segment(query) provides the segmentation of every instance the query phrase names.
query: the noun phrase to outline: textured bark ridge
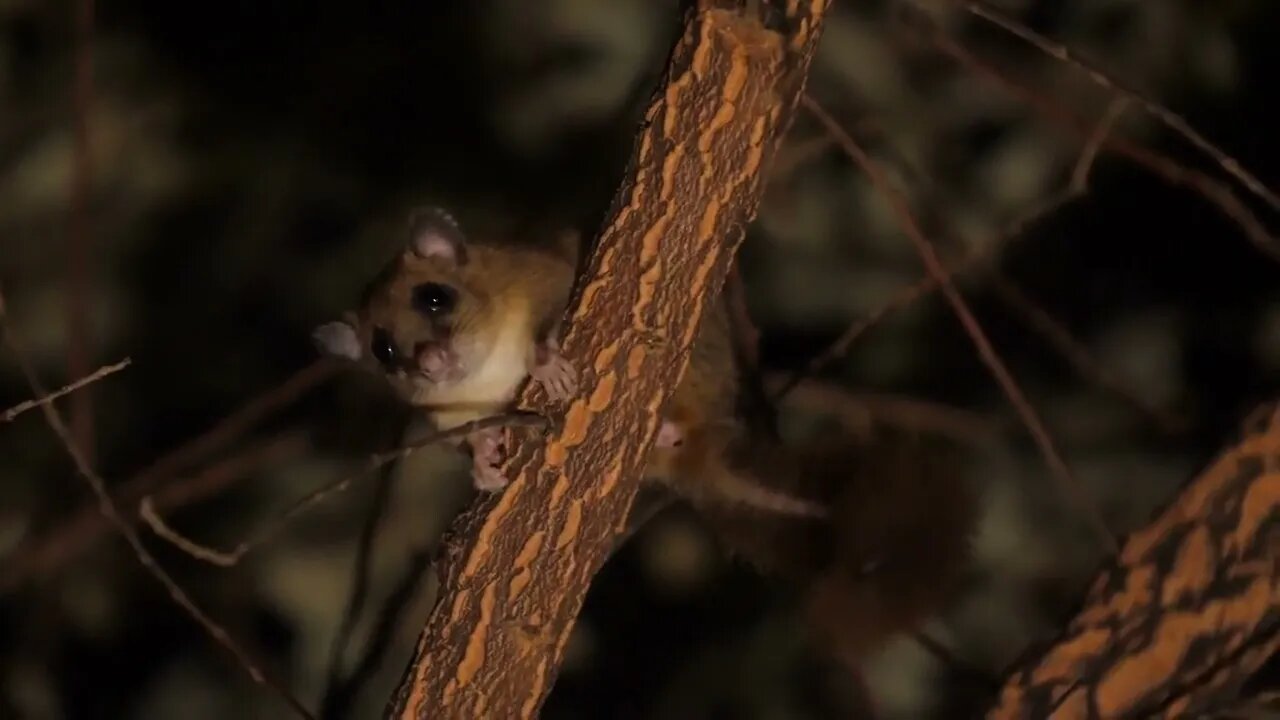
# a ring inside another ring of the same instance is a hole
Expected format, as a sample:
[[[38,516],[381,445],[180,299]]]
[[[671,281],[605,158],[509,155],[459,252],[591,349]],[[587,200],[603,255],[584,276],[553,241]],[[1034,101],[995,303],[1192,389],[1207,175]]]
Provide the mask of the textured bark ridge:
[[[1049,649],[1007,677],[992,718],[1193,717],[1229,702],[1244,683],[1280,646],[1280,407],[1279,403],[1259,410],[1246,425],[1244,437],[1183,489],[1175,501],[1150,524],[1128,538],[1120,554],[1094,581],[1081,611]]]
[[[789,0],[776,6],[780,30],[767,29],[759,18],[704,2],[691,11],[634,147],[630,166],[570,306],[563,349],[581,373],[580,395],[563,408],[548,408],[540,391],[526,389],[520,404],[563,420],[543,437],[518,437],[505,471],[514,481],[501,495],[480,503],[454,523],[441,564],[442,591],[421,635],[415,656],[387,710],[390,718],[526,718],[535,716],[553,684],[567,640],[589,585],[625,524],[644,459],[656,433],[658,413],[681,377],[703,311],[722,287],[732,256],[757,208],[767,167],[794,113],[826,10],[827,0]]]

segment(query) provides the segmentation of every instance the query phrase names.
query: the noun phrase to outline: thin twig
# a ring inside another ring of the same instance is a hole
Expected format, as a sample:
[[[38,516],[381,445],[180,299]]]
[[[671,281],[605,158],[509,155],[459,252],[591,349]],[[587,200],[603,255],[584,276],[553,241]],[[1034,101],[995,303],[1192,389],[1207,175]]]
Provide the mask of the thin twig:
[[[1239,697],[1222,709],[1204,713],[1198,716],[1199,720],[1277,720],[1280,716],[1280,690],[1268,690],[1246,697]]]
[[[1088,194],[1093,169],[1100,151],[1112,133],[1115,125],[1127,107],[1127,101],[1120,99],[1111,102],[1087,139],[1071,175],[1069,191],[1078,195]]]
[[[1185,428],[1185,421],[1147,403],[1135,395],[1117,378],[1092,357],[1088,349],[1050,314],[1035,303],[997,270],[988,268],[988,278],[996,292],[1006,304],[1019,313],[1029,327],[1043,337],[1080,375],[1117,395],[1143,414],[1149,416],[1165,433],[1176,434]],[[1073,170],[1066,196],[1081,197],[1089,192],[1092,169],[1098,155],[1127,104],[1127,99],[1120,98],[1113,101],[1087,141]]]
[[[480,419],[445,431],[435,432],[394,451],[372,455],[366,467],[300,498],[267,526],[229,551],[223,551],[203,545],[184,536],[166,524],[156,510],[150,496],[144,497],[139,504],[139,517],[157,535],[192,557],[208,563],[224,567],[234,566],[250,551],[275,537],[293,520],[315,505],[347,490],[352,484],[389,463],[403,459],[425,446],[463,437],[479,431],[496,427],[544,427],[547,419],[539,415],[521,412],[512,412]]]
[[[800,141],[792,141],[783,145],[775,159],[770,175],[770,184],[775,185],[787,182],[801,166],[825,152],[834,143],[825,135]]]
[[[22,402],[0,413],[0,422],[6,423],[10,422],[23,413],[54,401],[124,369],[131,364],[131,358],[127,357],[120,362],[102,367],[89,375],[62,387],[46,396]]]
[[[1113,134],[1107,138],[1103,149],[1123,156],[1173,186],[1189,188],[1214,206],[1237,225],[1251,244],[1274,261],[1280,262],[1280,243],[1257,217],[1235,194],[1230,186],[1204,173],[1187,167],[1170,158]],[[941,30],[926,12],[917,10],[912,16],[916,24],[926,31],[934,46],[977,74],[995,83],[1045,117],[1079,135],[1090,132],[1088,123],[1073,112],[1033,89],[1012,79],[971,52]]]
[[[984,264],[995,251],[1013,240],[1024,236],[1029,229],[1068,205],[1088,195],[1088,179],[1100,149],[1123,109],[1123,102],[1112,103],[1087,140],[1073,169],[1069,186],[1016,218],[999,236],[975,246],[962,258],[946,266],[946,275],[958,276]],[[941,283],[937,277],[929,274],[852,324],[829,346],[769,393],[770,400],[776,403],[792,391],[803,381],[814,376],[834,362],[844,357],[862,335],[892,313],[907,307],[936,290]]]
[[[809,411],[834,415],[845,427],[855,432],[861,427],[864,431],[873,422],[911,432],[933,434],[950,438],[959,442],[976,446],[989,445],[998,439],[1002,429],[999,420],[975,412],[934,402],[892,395],[855,392],[840,384],[806,379],[793,387],[787,398],[789,403]],[[766,385],[779,386],[790,379],[774,373],[766,378]]]
[[[959,657],[955,652],[923,630],[917,630],[910,635],[920,646],[944,664],[992,693],[999,690],[1001,682],[998,678]]]
[[[327,359],[321,359],[300,370],[277,386],[252,399],[218,422],[215,426],[171,451],[121,484],[113,493],[113,502],[124,509],[126,519],[133,523],[135,515],[132,511],[144,495],[155,491],[179,473],[192,467],[242,436],[271,414],[293,403],[304,394],[337,374],[342,365]],[[35,539],[24,544],[7,558],[0,576],[0,593],[11,591],[32,577],[54,573],[88,548],[109,528],[109,522],[91,505],[80,509],[69,519]],[[216,469],[235,461],[228,459],[200,474],[216,473],[223,477],[240,477]]]
[[[650,498],[644,505],[634,502],[628,513],[625,529],[614,539],[614,544],[610,551],[609,558],[611,558],[631,541],[642,530],[661,513],[674,506],[677,499],[674,494],[665,491],[661,494]]]
[[[939,283],[936,278],[927,277],[900,292],[888,301],[852,323],[836,340],[820,353],[812,358],[801,368],[795,371],[770,394],[771,401],[777,403],[790,393],[806,379],[816,375],[834,362],[846,356],[855,343],[862,335],[889,315],[912,304],[937,288]],[[957,263],[950,271],[956,273],[961,272],[977,259],[977,253],[973,253],[961,263]]]
[[[847,153],[862,169],[890,203],[904,232],[912,242],[929,272],[939,281],[941,290],[974,344],[982,361],[993,375],[1039,447],[1060,488],[1085,514],[1103,547],[1113,553],[1117,551],[1118,545],[1094,503],[1080,489],[1042,421],[991,344],[981,326],[947,274],[931,243],[922,233],[906,198],[890,181],[881,167],[807,94],[801,101],[805,108],[823,124]]]
[[[73,162],[69,192],[70,198],[69,239],[67,253],[68,286],[67,323],[68,336],[67,359],[69,377],[83,377],[91,371],[92,344],[90,339],[89,306],[93,245],[91,210],[92,178],[93,171],[90,120],[93,92],[94,0],[76,0],[74,18],[75,56],[72,95],[73,117]],[[95,456],[95,448],[91,391],[84,391],[71,399],[71,431],[79,449],[91,465]]]
[[[336,375],[341,369],[341,365],[328,359],[320,359],[298,371],[275,387],[258,395],[228,415],[207,431],[183,444],[154,462],[125,483],[117,496],[122,505],[133,505],[145,495],[152,492],[168,479],[235,441],[272,414],[295,402],[306,393]]]
[[[173,601],[200,625],[213,640],[233,655],[241,667],[254,682],[275,692],[289,705],[298,716],[314,720],[314,716],[306,708],[286,687],[264,671],[252,657],[238,645],[226,630],[203,611],[180,586],[160,565],[147,549],[136,532],[120,513],[107,490],[105,481],[92,469],[84,455],[77,447],[68,427],[54,404],[47,403],[40,406],[48,424],[58,437],[77,470],[97,498],[101,510],[131,547],[136,557],[145,570],[165,588]],[[34,394],[42,397],[46,392],[25,352],[8,323],[3,297],[0,293],[0,333]]]
[[[379,609],[369,639],[350,673],[344,678],[335,677],[326,690],[321,705],[321,720],[328,720],[346,717],[348,710],[365,684],[378,670],[392,642],[402,635],[398,631],[404,622],[406,612],[412,605],[412,600],[417,596],[435,553],[434,548],[424,548],[415,552],[410,559],[408,566]]]
[[[753,372],[759,372],[759,349],[760,333],[751,319],[747,304],[745,288],[741,274],[740,264],[736,258],[724,288],[724,295],[732,332],[734,350],[740,363]]]
[[[1065,359],[1079,375],[1110,392],[1153,421],[1167,434],[1175,435],[1186,430],[1186,420],[1155,406],[1139,397],[1108,369],[1095,358],[1084,344],[1073,336],[1071,332],[1047,311],[1028,296],[1015,284],[1000,273],[993,271],[989,277],[992,287],[1003,302],[1020,316],[1028,327],[1039,335]]]
[[[342,715],[331,710],[332,698],[340,692],[345,683],[343,676],[343,661],[351,643],[352,635],[364,610],[370,590],[372,574],[371,569],[379,531],[394,492],[397,464],[389,463],[380,470],[373,497],[360,533],[348,597],[339,626],[330,647],[326,685],[319,713],[321,719]]]
[[[151,496],[153,504],[156,508],[169,511],[185,507],[218,495],[228,490],[266,466],[275,465],[304,454],[311,446],[307,433],[300,430],[292,430],[281,433],[266,440],[251,443],[237,452],[194,473],[173,479]]]
[[[736,259],[722,292],[728,316],[730,334],[740,379],[739,390],[740,411],[751,429],[762,436],[777,437],[776,411],[765,389],[760,365],[759,352],[760,333],[751,319],[746,298],[746,291]]]
[[[1096,84],[1132,101],[1211,158],[1226,172],[1275,210],[1280,211],[1280,198],[1239,162],[1195,130],[1184,118],[1132,88],[1115,79],[1094,64],[1084,59],[1065,45],[1047,38],[985,3],[974,0],[952,0],[960,3],[968,12],[997,26],[1031,45],[1047,55],[1082,71]]]

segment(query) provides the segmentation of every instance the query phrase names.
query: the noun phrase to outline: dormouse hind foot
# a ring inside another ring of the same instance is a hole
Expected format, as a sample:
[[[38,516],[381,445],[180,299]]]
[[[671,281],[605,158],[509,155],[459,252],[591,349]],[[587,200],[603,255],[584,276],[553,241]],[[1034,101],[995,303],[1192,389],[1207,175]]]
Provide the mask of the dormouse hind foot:
[[[479,431],[468,436],[468,443],[472,450],[473,465],[472,470],[472,481],[474,488],[482,492],[496,492],[505,488],[509,483],[508,477],[504,476],[498,466],[502,459],[503,430],[499,427]]]
[[[551,339],[538,344],[534,349],[532,366],[530,372],[531,377],[542,386],[551,400],[557,402],[565,401],[577,394],[578,386],[577,370],[561,355],[558,343]]]

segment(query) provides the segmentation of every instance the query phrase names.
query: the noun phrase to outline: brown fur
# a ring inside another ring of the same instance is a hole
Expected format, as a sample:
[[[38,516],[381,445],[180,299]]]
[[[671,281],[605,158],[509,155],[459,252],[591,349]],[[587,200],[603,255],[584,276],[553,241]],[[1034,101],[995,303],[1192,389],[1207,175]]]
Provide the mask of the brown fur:
[[[781,493],[815,498],[829,507],[829,518],[823,522],[799,524],[785,519],[729,513],[709,513],[709,521],[728,549],[765,573],[788,578],[803,589],[803,609],[816,640],[838,658],[854,663],[883,646],[890,638],[912,630],[944,607],[958,591],[966,569],[976,517],[976,494],[962,472],[959,454],[946,446],[905,437],[882,437],[860,442],[840,434],[792,448],[758,444],[739,449],[734,462],[748,464]]]

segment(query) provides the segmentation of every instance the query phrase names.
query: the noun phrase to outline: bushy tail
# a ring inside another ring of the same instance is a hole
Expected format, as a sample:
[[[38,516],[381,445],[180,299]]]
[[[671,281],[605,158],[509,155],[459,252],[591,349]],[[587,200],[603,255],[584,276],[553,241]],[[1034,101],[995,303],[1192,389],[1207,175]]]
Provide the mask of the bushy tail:
[[[808,459],[826,468],[845,467],[852,470],[831,506],[833,548],[830,563],[816,575],[808,590],[807,613],[818,638],[828,638],[832,649],[847,660],[855,661],[880,648],[892,637],[915,629],[931,616],[943,610],[959,592],[971,555],[971,537],[976,525],[977,497],[962,469],[962,457],[950,448],[907,439],[884,440],[866,447],[823,451]]]
[[[956,594],[967,568],[976,515],[976,497],[962,470],[962,457],[951,448],[910,438],[881,437],[871,441],[838,435],[800,446],[735,448],[719,485],[742,505],[769,512],[744,513],[728,507],[701,509],[728,550],[768,573],[793,579],[804,589],[804,610],[817,641],[842,658],[855,661],[878,649],[893,636],[912,630],[945,607]]]

